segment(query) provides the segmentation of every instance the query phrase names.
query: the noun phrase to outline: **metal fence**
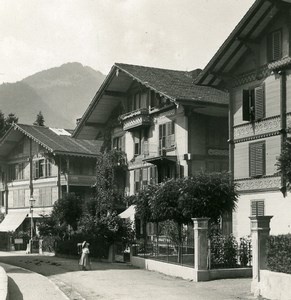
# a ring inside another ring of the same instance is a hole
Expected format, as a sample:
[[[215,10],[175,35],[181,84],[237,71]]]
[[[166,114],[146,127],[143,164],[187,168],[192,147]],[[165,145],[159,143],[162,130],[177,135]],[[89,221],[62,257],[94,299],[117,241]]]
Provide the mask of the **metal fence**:
[[[165,237],[159,237],[158,239],[156,238],[151,241],[144,242],[140,242],[133,245],[132,250],[133,248],[133,255],[145,258],[149,258],[169,263],[182,265],[194,267],[194,244],[193,240],[191,241],[184,241],[181,245],[173,243]]]
[[[133,251],[133,256],[153,259],[173,264],[177,264],[192,267],[194,267],[194,237],[186,239],[181,245],[173,243],[165,236],[160,237],[152,237],[150,241],[140,241],[133,245],[132,249]],[[237,242],[232,236],[226,237],[220,236],[219,239],[208,240],[208,247],[207,251],[208,261],[208,269],[233,268],[251,267],[252,253],[251,240],[244,238]]]

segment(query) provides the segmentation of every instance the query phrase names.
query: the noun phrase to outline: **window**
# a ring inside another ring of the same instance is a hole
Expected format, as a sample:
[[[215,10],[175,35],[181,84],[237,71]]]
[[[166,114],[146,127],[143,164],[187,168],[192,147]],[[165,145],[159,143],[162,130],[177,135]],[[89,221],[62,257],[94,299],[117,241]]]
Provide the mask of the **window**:
[[[160,152],[164,149],[170,149],[175,147],[175,124],[173,121],[163,124],[159,125],[159,146]]]
[[[134,155],[137,156],[141,154],[141,131],[138,131],[134,133]]]
[[[12,164],[8,166],[8,177],[10,181],[15,180],[20,180],[24,179],[24,163],[18,163],[16,164]]]
[[[143,168],[139,169],[136,169],[134,172],[135,192],[136,193],[141,189],[146,186],[150,184],[156,184],[158,183],[157,168],[156,166],[152,166]]]
[[[132,95],[132,108],[133,110],[137,110],[143,108],[147,108],[148,106],[148,92],[146,91],[142,92],[138,92]]]
[[[140,189],[140,169],[136,169],[135,171],[134,169],[134,184],[135,182],[134,188],[134,192],[137,193]]]
[[[265,143],[264,141],[262,142],[258,142],[249,144],[249,173],[250,177],[257,177],[265,175]]]
[[[48,159],[39,159],[41,160],[34,161],[33,164],[33,171],[34,177],[35,179],[47,177],[51,176],[51,161]]]
[[[264,216],[264,210],[265,206],[264,204],[264,200],[251,200],[251,216]]]
[[[125,142],[125,138],[124,136],[120,136],[118,137],[114,137],[112,143],[113,149],[124,151],[125,151],[125,147],[124,146]]]
[[[265,117],[265,88],[264,84],[260,86],[247,90],[243,90],[243,101],[242,105],[243,119],[245,121],[256,121],[261,119]]]
[[[282,30],[280,29],[270,33],[267,38],[267,51],[268,61],[270,62],[278,60],[282,58]]]

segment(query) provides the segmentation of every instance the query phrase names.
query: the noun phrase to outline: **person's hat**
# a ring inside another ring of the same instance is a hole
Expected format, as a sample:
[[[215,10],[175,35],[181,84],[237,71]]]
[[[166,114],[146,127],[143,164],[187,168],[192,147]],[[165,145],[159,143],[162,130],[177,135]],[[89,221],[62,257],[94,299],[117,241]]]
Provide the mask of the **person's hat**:
[[[82,248],[85,247],[86,243],[86,242],[85,240],[82,244]]]

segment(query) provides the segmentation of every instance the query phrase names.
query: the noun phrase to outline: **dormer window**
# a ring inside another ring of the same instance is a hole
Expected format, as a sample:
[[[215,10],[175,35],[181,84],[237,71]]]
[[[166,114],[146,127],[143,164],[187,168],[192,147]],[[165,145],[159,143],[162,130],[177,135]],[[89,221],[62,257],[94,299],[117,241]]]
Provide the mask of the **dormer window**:
[[[260,120],[265,117],[265,89],[264,84],[255,88],[251,88],[247,90],[243,90],[243,97],[242,110],[243,116],[242,116],[244,121],[256,121]]]
[[[278,60],[282,58],[282,30],[280,29],[270,33],[267,38],[267,50],[268,62],[270,62]]]

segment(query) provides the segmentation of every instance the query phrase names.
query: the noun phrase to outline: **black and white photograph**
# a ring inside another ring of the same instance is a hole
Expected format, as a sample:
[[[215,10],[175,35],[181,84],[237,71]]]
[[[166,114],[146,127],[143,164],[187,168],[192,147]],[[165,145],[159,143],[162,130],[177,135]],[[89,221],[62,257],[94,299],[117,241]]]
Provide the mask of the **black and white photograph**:
[[[0,300],[291,300],[291,0],[11,0],[0,0]]]

